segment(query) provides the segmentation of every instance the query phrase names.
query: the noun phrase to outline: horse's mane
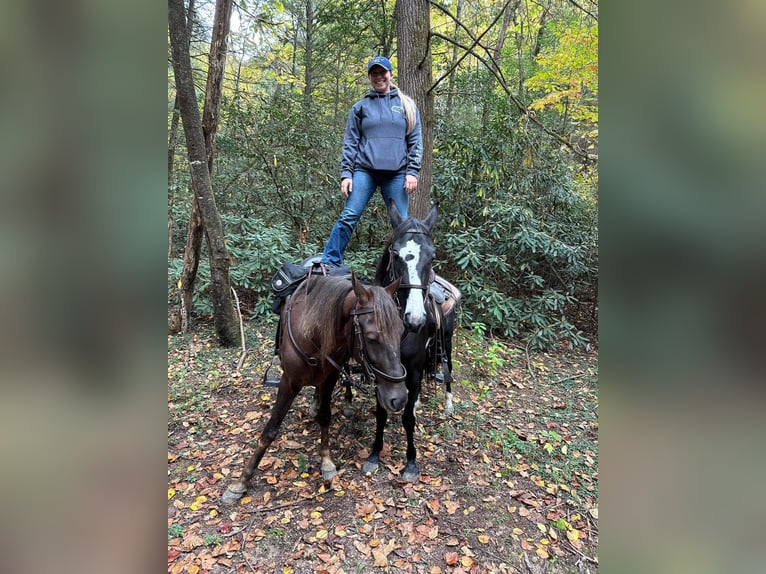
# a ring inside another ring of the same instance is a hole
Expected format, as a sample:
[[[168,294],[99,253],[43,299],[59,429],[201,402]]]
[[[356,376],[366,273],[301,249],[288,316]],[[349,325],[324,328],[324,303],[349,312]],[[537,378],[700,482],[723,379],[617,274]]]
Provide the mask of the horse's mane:
[[[331,355],[336,353],[348,343],[344,332],[343,303],[352,287],[350,282],[346,279],[334,277],[310,277],[303,313],[300,322],[300,332],[308,339],[314,339],[323,355]],[[379,330],[384,337],[394,333],[398,339],[394,342],[398,345],[399,333],[396,322],[399,318],[398,311],[392,298],[380,287],[369,287],[373,292],[373,309]]]
[[[392,275],[389,271],[392,241],[389,241],[386,246],[382,254],[378,263],[374,280],[375,284],[384,286],[393,281]]]

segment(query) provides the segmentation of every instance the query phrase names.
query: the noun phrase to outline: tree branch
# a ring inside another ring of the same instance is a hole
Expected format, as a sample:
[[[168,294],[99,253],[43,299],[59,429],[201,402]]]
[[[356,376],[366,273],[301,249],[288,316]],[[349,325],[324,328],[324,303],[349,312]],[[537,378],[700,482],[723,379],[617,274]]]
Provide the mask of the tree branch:
[[[590,11],[579,4],[574,0],[568,0],[570,3],[592,18],[597,22],[598,22],[598,16],[590,12]]]
[[[580,157],[587,159],[593,159],[592,155],[580,150],[575,146],[564,136],[544,126],[537,118],[534,112],[529,110],[508,87],[502,75],[497,73],[487,62],[484,58],[474,52],[472,48],[477,44],[475,43],[470,47],[465,46],[454,40],[439,33],[432,32],[431,35],[452,43],[465,50],[465,54],[458,60],[451,70],[465,58],[468,54],[472,55],[485,65],[498,81],[506,94],[524,116],[543,131],[567,147],[574,153]],[[433,90],[449,73],[449,71],[436,81],[429,91]]]
[[[472,54],[481,60],[488,69],[493,70],[490,66],[473,51],[476,45],[481,46],[488,55],[490,60],[498,72],[500,68],[493,58],[488,48],[480,43],[481,39],[491,30],[508,7],[512,0],[507,0],[497,15],[487,27],[478,37],[474,37],[470,30],[445,8],[435,2],[431,1],[431,4],[441,10],[452,18],[456,23],[462,27],[473,41],[470,47],[465,47],[461,45],[454,40],[440,34],[432,32],[429,36],[436,36],[457,45],[465,50],[464,55],[457,59],[451,67],[439,78],[434,83],[428,90],[427,95],[440,83],[451,74],[468,54]],[[505,88],[505,81],[499,79],[503,85]]]

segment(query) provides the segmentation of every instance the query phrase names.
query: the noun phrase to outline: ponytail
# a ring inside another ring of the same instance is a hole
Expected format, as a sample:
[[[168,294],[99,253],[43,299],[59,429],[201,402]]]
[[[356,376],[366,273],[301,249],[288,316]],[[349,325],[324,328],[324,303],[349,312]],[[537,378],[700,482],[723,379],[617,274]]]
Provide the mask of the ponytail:
[[[417,110],[416,105],[413,99],[399,90],[399,94],[404,110],[407,124],[406,135],[409,135],[416,126],[417,116]]]

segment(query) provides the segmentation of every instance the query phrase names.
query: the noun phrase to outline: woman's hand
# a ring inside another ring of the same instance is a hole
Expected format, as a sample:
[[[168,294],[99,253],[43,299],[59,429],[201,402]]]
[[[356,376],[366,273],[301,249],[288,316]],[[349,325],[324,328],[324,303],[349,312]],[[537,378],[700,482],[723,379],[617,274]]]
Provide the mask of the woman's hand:
[[[348,198],[349,194],[352,193],[352,178],[343,178],[341,182],[341,191],[344,197]]]
[[[416,191],[418,180],[415,176],[407,174],[405,179],[405,183],[404,187],[406,192],[410,195]]]

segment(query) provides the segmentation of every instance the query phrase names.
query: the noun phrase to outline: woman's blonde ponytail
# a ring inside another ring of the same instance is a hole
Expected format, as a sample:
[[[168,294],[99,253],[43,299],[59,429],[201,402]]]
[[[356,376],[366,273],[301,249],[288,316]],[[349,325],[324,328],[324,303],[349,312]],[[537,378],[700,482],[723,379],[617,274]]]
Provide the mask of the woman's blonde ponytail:
[[[416,105],[413,99],[399,90],[399,95],[404,109],[407,125],[406,134],[408,135],[415,127],[417,119],[417,110]]]

